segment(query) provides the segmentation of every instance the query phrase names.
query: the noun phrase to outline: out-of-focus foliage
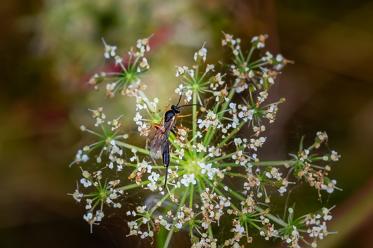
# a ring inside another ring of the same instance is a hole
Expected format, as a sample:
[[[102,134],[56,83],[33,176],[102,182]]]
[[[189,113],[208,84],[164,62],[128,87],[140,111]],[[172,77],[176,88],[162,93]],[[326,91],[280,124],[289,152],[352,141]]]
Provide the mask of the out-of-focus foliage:
[[[210,30],[205,28],[208,25],[205,18],[198,12],[194,10],[193,1],[156,0],[152,1],[142,0],[130,0],[126,1],[116,0],[68,0],[64,1],[46,0],[44,10],[37,16],[36,21],[37,34],[35,42],[41,53],[46,53],[53,58],[57,75],[62,80],[76,83],[91,69],[98,66],[102,58],[98,54],[102,47],[102,37],[109,41],[113,41],[121,47],[127,47],[138,38],[156,34],[157,37],[152,46],[161,46],[171,38],[173,45],[195,46],[203,40],[209,40],[209,34]],[[175,57],[180,53],[177,49],[173,50]]]

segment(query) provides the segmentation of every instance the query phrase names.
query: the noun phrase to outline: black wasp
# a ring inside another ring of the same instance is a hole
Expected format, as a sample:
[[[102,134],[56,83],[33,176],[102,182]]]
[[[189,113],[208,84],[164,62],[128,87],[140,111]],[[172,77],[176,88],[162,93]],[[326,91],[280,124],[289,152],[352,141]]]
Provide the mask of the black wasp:
[[[178,105],[171,105],[170,110],[166,111],[163,119],[163,123],[159,125],[155,125],[155,133],[151,138],[149,144],[150,154],[153,159],[160,159],[162,156],[163,163],[166,168],[165,180],[164,187],[166,187],[167,181],[168,171],[168,167],[170,163],[170,147],[169,136],[170,132],[176,135],[174,130],[176,121],[176,117],[180,112],[180,108],[188,106],[192,106],[193,104],[179,106],[182,97],[181,95],[177,104]]]

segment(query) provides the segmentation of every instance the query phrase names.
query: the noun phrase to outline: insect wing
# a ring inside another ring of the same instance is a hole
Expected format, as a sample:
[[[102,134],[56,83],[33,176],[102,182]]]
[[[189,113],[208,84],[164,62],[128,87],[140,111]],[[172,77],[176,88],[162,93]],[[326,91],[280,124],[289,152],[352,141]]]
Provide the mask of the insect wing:
[[[168,140],[168,136],[170,131],[173,127],[175,122],[175,117],[172,118],[172,119],[168,121],[163,123],[163,126],[157,126],[155,127],[155,131],[153,135],[150,140],[149,146],[150,150],[150,154],[153,159],[157,159],[162,158],[163,151],[166,147],[166,143],[168,144],[167,147],[169,146]]]
[[[164,129],[163,127],[157,127],[153,135],[150,140],[149,144],[150,154],[153,159],[158,159],[162,157],[162,150],[164,142],[167,141],[167,138],[165,134]]]

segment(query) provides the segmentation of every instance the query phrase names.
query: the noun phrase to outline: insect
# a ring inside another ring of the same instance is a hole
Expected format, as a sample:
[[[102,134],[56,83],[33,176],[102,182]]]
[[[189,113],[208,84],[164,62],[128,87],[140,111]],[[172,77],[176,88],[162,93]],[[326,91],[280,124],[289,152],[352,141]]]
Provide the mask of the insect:
[[[183,105],[179,106],[182,96],[180,96],[177,105],[171,105],[171,109],[165,112],[162,125],[155,125],[155,134],[151,137],[149,145],[150,150],[150,154],[153,159],[158,159],[162,158],[163,164],[166,168],[164,187],[166,187],[167,181],[168,171],[168,167],[170,163],[170,147],[169,136],[170,132],[176,135],[176,133],[174,130],[176,121],[176,117],[180,112],[180,108],[190,106],[197,105],[193,104]]]

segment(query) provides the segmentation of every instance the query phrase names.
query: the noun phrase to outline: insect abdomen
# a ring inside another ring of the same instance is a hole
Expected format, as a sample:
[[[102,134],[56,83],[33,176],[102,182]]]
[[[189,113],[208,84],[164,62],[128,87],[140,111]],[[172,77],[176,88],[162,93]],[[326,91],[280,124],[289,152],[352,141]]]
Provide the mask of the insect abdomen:
[[[168,141],[164,143],[163,148],[162,156],[163,160],[163,163],[167,168],[170,163],[169,145],[169,142]]]

